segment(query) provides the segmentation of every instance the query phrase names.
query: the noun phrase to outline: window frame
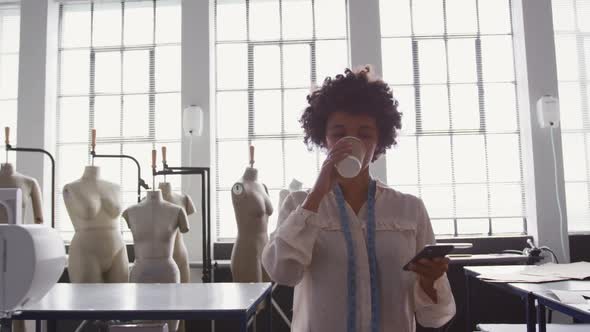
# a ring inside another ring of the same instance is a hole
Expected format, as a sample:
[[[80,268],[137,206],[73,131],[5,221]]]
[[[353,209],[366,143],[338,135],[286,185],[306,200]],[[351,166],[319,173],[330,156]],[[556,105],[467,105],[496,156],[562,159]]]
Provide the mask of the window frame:
[[[59,4],[57,72],[55,138],[57,167],[60,160],[60,148],[66,146],[78,147],[84,145],[90,150],[92,128],[95,128],[96,110],[96,99],[102,97],[114,97],[119,99],[120,115],[119,135],[110,137],[97,137],[97,154],[101,154],[101,146],[115,144],[120,147],[115,154],[125,154],[125,148],[137,144],[151,144],[153,149],[158,148],[162,145],[177,145],[181,150],[182,138],[180,133],[177,139],[159,139],[156,134],[156,119],[157,105],[156,98],[161,95],[170,94],[177,94],[180,98],[181,88],[174,90],[157,91],[156,84],[157,50],[162,47],[178,47],[181,51],[182,41],[158,43],[156,29],[158,1],[152,0],[145,0],[139,1],[150,5],[153,11],[153,20],[152,43],[125,46],[125,0],[113,1],[113,5],[120,5],[121,33],[120,42],[112,46],[97,46],[93,44],[93,21],[95,9],[95,2],[82,3],[82,5],[87,5],[90,17],[90,42],[88,46],[75,47],[62,46],[63,30],[62,26],[65,7],[69,5],[67,1]],[[85,141],[66,142],[60,141],[61,112],[60,101],[64,98],[77,98],[75,97],[88,98],[88,126],[87,137]],[[75,51],[78,50],[88,50],[89,60],[89,80],[87,93],[61,93],[61,73],[62,55],[64,51]],[[124,132],[124,123],[125,99],[130,96],[146,96],[148,100],[148,126],[147,135],[143,137],[126,136]],[[125,53],[143,51],[148,52],[148,91],[130,92],[124,90],[125,74]],[[96,64],[97,55],[109,53],[116,54],[120,60],[120,85],[115,92],[96,92]],[[128,163],[133,166],[129,160],[119,159],[119,180],[123,201],[128,196],[137,197],[137,188],[124,188],[124,171]],[[75,232],[60,225],[60,220],[69,220],[69,217],[59,218],[66,211],[56,214],[56,227],[67,237],[71,238]],[[133,242],[131,232],[122,218],[119,224],[121,233],[128,244]],[[56,188],[57,201],[61,203],[62,194],[60,188]],[[88,152],[86,161],[88,166],[94,158]],[[64,185],[58,175],[56,175],[56,186]],[[140,160],[147,160],[147,156],[133,155]],[[141,176],[148,182],[144,172]],[[96,162],[100,163],[101,158],[96,158]],[[143,171],[150,169],[144,165]],[[74,6],[81,3],[74,1]],[[175,192],[181,188],[174,187]],[[56,211],[60,210],[57,205]],[[162,1],[166,5],[166,0]]]

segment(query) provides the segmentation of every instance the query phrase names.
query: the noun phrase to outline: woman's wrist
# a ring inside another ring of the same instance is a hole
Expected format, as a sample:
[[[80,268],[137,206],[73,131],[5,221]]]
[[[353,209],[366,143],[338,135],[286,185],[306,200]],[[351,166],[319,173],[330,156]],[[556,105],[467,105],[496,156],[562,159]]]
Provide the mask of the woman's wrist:
[[[434,287],[434,280],[430,279],[420,276],[419,279],[419,284],[422,289],[429,297],[435,303],[437,303],[437,293],[435,288]]]
[[[312,212],[317,212],[322,198],[322,196],[312,190],[309,193],[301,206],[305,209]]]

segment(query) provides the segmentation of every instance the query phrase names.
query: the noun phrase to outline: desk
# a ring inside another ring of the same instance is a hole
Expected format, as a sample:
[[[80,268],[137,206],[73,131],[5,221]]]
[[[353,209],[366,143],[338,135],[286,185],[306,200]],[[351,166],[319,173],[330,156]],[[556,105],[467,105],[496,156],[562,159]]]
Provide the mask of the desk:
[[[533,295],[528,291],[524,289],[516,287],[508,283],[486,282],[477,278],[477,275],[491,273],[517,273],[527,268],[527,265],[507,265],[505,266],[465,266],[464,270],[466,278],[466,331],[473,331],[475,327],[470,314],[470,282],[475,279],[498,288],[509,293],[519,296],[523,300],[525,301],[527,328],[527,332],[536,332],[535,321],[535,300]]]
[[[178,284],[78,284],[60,283],[55,285],[40,302],[28,305],[13,319],[32,320],[49,320],[49,332],[55,331],[56,320],[214,320],[239,320],[241,332],[246,332],[251,318],[255,316],[258,305],[265,301],[267,312],[266,322],[271,332],[271,283],[200,283]]]
[[[567,304],[560,302],[550,290],[558,290],[581,291],[583,290],[590,291],[590,281],[579,281],[569,280],[567,281],[552,282],[539,284],[521,283],[512,283],[510,286],[522,292],[529,292],[536,300],[538,304],[537,309],[537,319],[540,332],[546,332],[545,309],[547,307],[572,317],[578,320],[586,323],[590,323],[590,304]]]
[[[524,265],[526,264],[530,264],[538,260],[538,258],[515,254],[507,253],[502,253],[500,254],[475,254],[471,255],[451,254],[447,255],[450,259],[450,264],[453,265],[457,264],[464,265],[506,265],[513,264],[515,265],[520,264]]]

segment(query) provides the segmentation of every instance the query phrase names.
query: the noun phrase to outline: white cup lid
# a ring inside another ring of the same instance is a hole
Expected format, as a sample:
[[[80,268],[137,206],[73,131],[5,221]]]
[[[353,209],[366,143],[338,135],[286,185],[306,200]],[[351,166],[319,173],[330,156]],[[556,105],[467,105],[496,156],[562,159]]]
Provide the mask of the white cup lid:
[[[361,162],[353,156],[348,156],[338,163],[336,167],[339,173],[343,177],[348,178],[352,178],[356,176],[360,173],[362,166]]]

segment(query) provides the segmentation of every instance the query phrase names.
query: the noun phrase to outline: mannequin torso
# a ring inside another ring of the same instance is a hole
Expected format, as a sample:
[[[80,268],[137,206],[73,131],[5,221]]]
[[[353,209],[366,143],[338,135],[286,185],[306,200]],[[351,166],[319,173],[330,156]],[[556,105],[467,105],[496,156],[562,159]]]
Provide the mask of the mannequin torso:
[[[130,207],[123,212],[123,217],[127,222],[134,238],[135,257],[135,263],[131,272],[130,281],[137,283],[180,283],[180,276],[179,269],[172,257],[175,237],[178,230],[183,233],[188,232],[189,228],[186,214],[183,208],[163,200],[162,191],[147,191],[147,196],[142,202]],[[168,321],[169,331],[178,331],[178,320]]]
[[[38,224],[43,223],[43,217],[41,193],[40,188],[36,180],[30,177],[25,176],[16,172],[13,165],[7,163],[0,166],[0,188],[20,188],[22,192],[23,212],[23,223],[26,224],[36,223]],[[4,209],[0,209],[0,223],[7,223],[8,218]]]
[[[255,282],[268,281],[269,279],[262,267],[260,258],[262,251],[268,240],[267,228],[268,218],[273,212],[273,208],[265,186],[258,181],[258,174],[256,168],[247,168],[242,178],[232,186],[232,201],[237,222],[238,234],[232,251],[231,262],[231,269],[234,282]]]
[[[187,250],[184,241],[182,233],[177,229],[174,243],[173,254],[173,258],[179,268],[181,284],[190,282],[190,270]],[[191,196],[178,194],[172,192],[170,183],[165,182],[159,184],[159,188],[162,192],[163,198],[166,201],[181,207],[185,210],[187,216],[193,214],[195,211],[193,203],[190,197]]]
[[[302,188],[302,183],[296,179],[292,179],[291,183],[289,185],[288,189],[282,189],[279,193],[279,210],[282,206],[282,204],[288,195],[293,192],[300,191]]]
[[[119,217],[121,211],[120,190],[118,185],[99,179],[100,171],[98,167],[86,166],[82,178],[64,186],[63,195],[66,208],[76,232],[70,246],[68,268],[71,281],[77,283],[124,282],[128,282],[128,260],[126,248],[120,232]]]
[[[180,281],[179,270],[172,258],[173,247],[176,231],[180,230],[183,234],[189,230],[186,214],[182,208],[163,200],[161,191],[148,191],[146,199],[124,211],[123,216],[127,222],[133,235],[136,260],[131,275],[131,282],[146,282],[175,283]]]

